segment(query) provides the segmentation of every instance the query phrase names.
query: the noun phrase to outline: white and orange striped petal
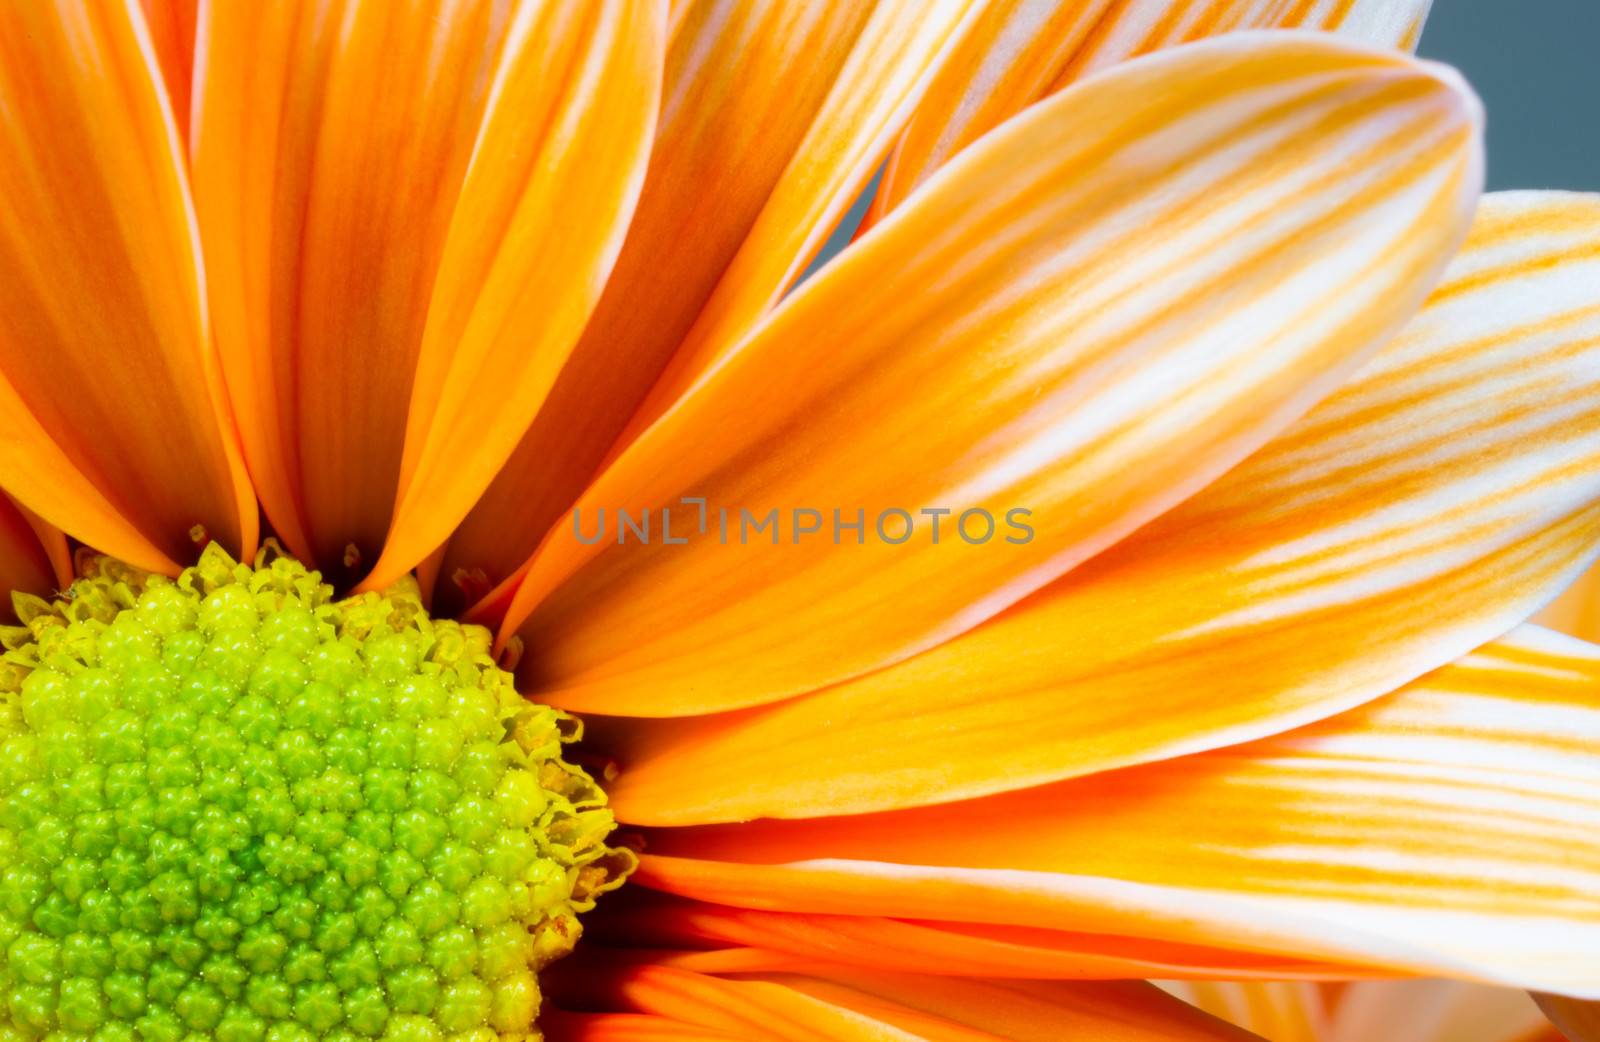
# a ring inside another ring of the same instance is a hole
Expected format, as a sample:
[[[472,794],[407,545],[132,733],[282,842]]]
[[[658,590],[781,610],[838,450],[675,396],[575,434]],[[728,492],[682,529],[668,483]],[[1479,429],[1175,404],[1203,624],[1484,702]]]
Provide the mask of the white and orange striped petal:
[[[867,217],[868,227],[902,202],[914,189],[963,148],[1020,111],[1084,77],[1142,54],[1228,32],[1253,29],[1320,29],[1379,46],[1414,48],[1432,0],[1315,0],[1289,3],[1267,0],[1002,0],[985,6],[982,16],[946,62],[888,162]]]
[[[1486,196],[1471,237],[1420,317],[1351,382],[1254,457],[1166,517],[982,627],[899,665],[812,695],[738,716],[631,726],[613,802],[625,820],[661,824],[858,812],[970,797],[1260,737],[1376,698],[1522,622],[1592,557],[1600,540],[1600,280],[1600,197],[1531,193]]]
[[[583,544],[563,523],[535,558],[501,633],[527,642],[528,680],[539,695],[568,709],[650,715],[698,713],[774,701],[890,664],[973,627],[1163,512],[1261,445],[1364,362],[1417,308],[1466,230],[1478,188],[1477,106],[1452,75],[1397,55],[1366,51],[1318,35],[1233,36],[1133,62],[1051,99],[968,153],[918,199],[803,287],[598,479],[578,504],[582,512],[679,508],[685,496],[758,516],[804,508],[883,518],[894,508],[1032,512],[1035,538],[933,540],[927,516],[912,518],[911,540],[766,540]]]
[[[855,817],[655,830],[637,879],[647,885],[699,900],[768,910],[1002,924],[1073,930],[1358,964],[1385,974],[1441,976],[1600,998],[1600,967],[1589,957],[1600,943],[1600,760],[1592,755],[1600,734],[1600,648],[1535,627],[1528,627],[1359,710],[1260,742],[962,803]]]

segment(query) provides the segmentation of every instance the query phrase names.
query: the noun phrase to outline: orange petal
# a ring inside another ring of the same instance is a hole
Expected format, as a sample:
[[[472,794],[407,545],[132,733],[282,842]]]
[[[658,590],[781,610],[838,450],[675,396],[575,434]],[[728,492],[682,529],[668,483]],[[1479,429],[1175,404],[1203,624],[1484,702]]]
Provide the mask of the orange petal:
[[[884,154],[970,4],[897,0],[876,5],[789,0],[739,5],[704,0],[677,5],[678,26],[667,62],[664,107],[642,199],[619,261],[586,331],[519,446],[450,544],[443,571],[488,588],[509,578],[595,474],[602,459],[709,301],[745,297],[760,304],[740,320],[747,325],[792,281]],[[446,606],[464,596],[447,585],[440,589]]]
[[[1537,995],[1538,1005],[1554,1024],[1573,1042],[1600,1042],[1600,1002],[1587,1002],[1554,995]]]
[[[645,1014],[587,1013],[567,1013],[560,1010],[541,1013],[539,1025],[547,1042],[752,1042],[753,1036],[712,1031],[698,1025]],[[754,1042],[764,1042],[760,1037],[754,1037]]]
[[[200,0],[140,0],[180,137],[186,137],[190,114],[195,47]]]
[[[1085,76],[1135,56],[1227,32],[1250,29],[1306,28],[1328,30],[1375,45],[1414,47],[1431,0],[1320,0],[1290,3],[1264,0],[1004,0],[986,6],[981,19],[945,63],[890,159],[867,218],[868,226],[891,210],[957,152],[1020,111]]]
[[[254,552],[256,509],[226,409],[203,306],[192,207],[181,169],[178,140],[139,9],[121,4],[0,4],[0,201],[0,374],[0,482],[18,501],[95,548],[152,570],[170,570],[196,553],[190,530],[198,524],[235,554]]]
[[[637,881],[705,901],[780,910],[987,922],[1111,933],[1313,959],[1361,962],[1381,971],[1444,975],[1591,997],[1600,995],[1600,968],[1589,956],[1600,942],[1600,760],[1592,755],[1600,734],[1600,648],[1535,627],[1529,627],[1362,709],[1261,742],[963,803],[849,818],[653,831]]]
[[[266,512],[291,550],[345,579],[356,579],[377,559],[401,491],[402,451],[412,419],[417,465],[436,479],[432,422],[452,416],[473,382],[441,356],[443,338],[463,336],[466,363],[501,364],[507,299],[540,271],[541,257],[574,265],[547,288],[554,295],[524,327],[538,349],[511,369],[492,371],[508,404],[473,418],[497,430],[544,390],[553,356],[563,355],[614,249],[620,197],[637,173],[622,161],[646,130],[646,115],[580,120],[601,68],[616,74],[598,93],[639,101],[660,16],[620,17],[628,5],[538,3],[506,5],[347,0],[336,8],[306,3],[220,5],[202,21],[192,162],[218,342],[247,452]],[[543,215],[558,244],[530,235],[528,206],[556,205],[551,194],[571,177],[574,159],[618,159],[618,169],[592,170],[594,199],[563,199],[558,208],[579,230]],[[419,357],[430,383],[411,413]],[[596,135],[615,134],[616,154],[592,151]],[[605,64],[619,35],[615,67]]]
[[[14,623],[16,618],[12,605],[12,593],[27,593],[42,596],[48,595],[58,584],[52,566],[51,557],[27,516],[8,496],[0,494],[0,622]]]
[[[1515,626],[1582,567],[1600,537],[1600,361],[1600,197],[1521,193],[1485,197],[1473,234],[1421,316],[1354,380],[1253,458],[1161,520],[983,627],[890,669],[760,711],[681,724],[632,724],[612,802],[623,820],[650,824],[852,813],[970,797],[1254,738],[1345,709],[1391,690]]]
[[[388,540],[365,586],[382,588],[409,570],[446,539],[517,445],[573,350],[617,256],[642,185],[660,100],[665,11],[648,0],[613,0],[579,5],[555,2],[529,7],[511,27],[484,124],[453,215],[439,266],[412,390],[399,494]]]
[[[603,944],[704,948],[709,943],[724,947],[682,958],[677,965],[709,971],[768,969],[823,963],[941,976],[1061,979],[1193,978],[1222,976],[1270,980],[1363,976],[1362,969],[1345,964],[1268,956],[1251,957],[1213,947],[1028,927],[909,921],[872,916],[827,915],[760,910],[677,900],[651,893],[652,901],[633,900],[604,909],[586,923],[587,935]]]
[[[741,1037],[806,1042],[822,1039],[855,1042],[1056,1042],[1063,1038],[1092,1038],[1106,1042],[1244,1042],[1255,1037],[1202,1013],[1142,982],[1081,984],[1063,982],[930,980],[913,976],[840,971],[823,976],[778,974],[732,979],[644,963],[631,965],[595,965],[587,975],[585,991],[618,1008],[645,1013]]]
[[[654,715],[702,712],[772,701],[883,666],[967,630],[1172,506],[1260,445],[1358,364],[1418,306],[1466,227],[1478,184],[1477,106],[1451,76],[1398,56],[1360,51],[1319,36],[1234,36],[1127,65],[1052,99],[972,151],[927,193],[803,287],[590,487],[578,506],[591,527],[598,510],[656,511],[656,539],[585,546],[563,522],[537,556],[501,631],[526,641],[528,678],[551,701],[573,709]],[[694,521],[688,498],[777,523],[746,546],[711,529],[679,546],[661,542],[662,508],[674,509],[680,534]],[[796,509],[814,509],[819,526],[858,508],[867,526],[862,545],[790,533]],[[951,509],[938,543],[921,515],[905,542],[892,510]],[[971,510],[986,511],[996,527],[986,532],[979,513],[960,539],[950,526]],[[1030,539],[1013,522],[1029,509]]]

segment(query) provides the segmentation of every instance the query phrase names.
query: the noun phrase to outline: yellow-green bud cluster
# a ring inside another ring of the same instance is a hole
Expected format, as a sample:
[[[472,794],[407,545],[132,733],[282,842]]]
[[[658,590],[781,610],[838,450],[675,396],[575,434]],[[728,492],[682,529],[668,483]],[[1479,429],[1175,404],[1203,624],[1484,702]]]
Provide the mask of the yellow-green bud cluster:
[[[413,584],[337,602],[316,573],[269,551],[248,567],[213,548],[177,580],[149,577],[102,559],[61,600],[18,599],[22,626],[4,631],[0,681],[0,1042],[311,1042],[537,1039],[538,968],[570,950],[578,935],[577,915],[627,873],[632,856],[605,846],[614,822],[594,781],[562,758],[562,745],[577,738],[575,720],[522,699],[492,659],[486,630],[427,617]]]

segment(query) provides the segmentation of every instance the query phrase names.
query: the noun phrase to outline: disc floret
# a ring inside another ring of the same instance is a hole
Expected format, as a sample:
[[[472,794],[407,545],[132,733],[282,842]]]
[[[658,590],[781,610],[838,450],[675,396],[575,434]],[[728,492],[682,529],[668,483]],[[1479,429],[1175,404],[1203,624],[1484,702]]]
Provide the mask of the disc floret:
[[[578,936],[577,916],[626,875],[632,857],[604,843],[615,823],[595,782],[561,756],[579,730],[572,718],[522,699],[492,658],[487,630],[428,617],[412,583],[342,601],[304,566],[268,551],[252,566],[236,564],[215,546],[176,580],[144,575],[102,558],[57,602],[19,598],[20,626],[3,631],[0,685],[0,1040],[123,1042],[299,1042],[320,1039],[462,1040],[537,1039],[538,969],[571,949]]]

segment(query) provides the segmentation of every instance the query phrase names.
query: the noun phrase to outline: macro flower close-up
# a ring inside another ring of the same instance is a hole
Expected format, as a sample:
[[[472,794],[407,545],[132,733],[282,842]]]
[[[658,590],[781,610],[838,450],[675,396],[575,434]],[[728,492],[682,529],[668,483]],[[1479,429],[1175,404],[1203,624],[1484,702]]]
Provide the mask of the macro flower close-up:
[[[1414,56],[1429,0],[15,0],[0,5],[0,1042],[1058,1042],[1600,1042],[1600,547],[1600,194],[1484,190],[1484,106],[1460,72]]]

